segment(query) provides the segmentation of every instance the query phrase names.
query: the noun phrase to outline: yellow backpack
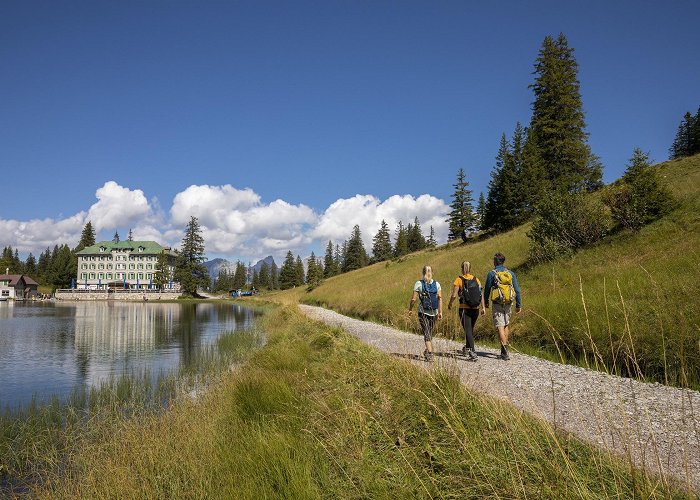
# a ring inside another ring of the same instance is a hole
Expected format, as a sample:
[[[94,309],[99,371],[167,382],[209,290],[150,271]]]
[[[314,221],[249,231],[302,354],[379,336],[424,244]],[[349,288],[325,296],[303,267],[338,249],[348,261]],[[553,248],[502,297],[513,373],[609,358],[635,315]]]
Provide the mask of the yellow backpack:
[[[510,304],[514,302],[516,297],[515,290],[513,284],[513,278],[511,272],[506,269],[499,271],[495,269],[493,270],[494,276],[494,284],[492,287],[490,295],[490,299],[493,303],[502,304]]]

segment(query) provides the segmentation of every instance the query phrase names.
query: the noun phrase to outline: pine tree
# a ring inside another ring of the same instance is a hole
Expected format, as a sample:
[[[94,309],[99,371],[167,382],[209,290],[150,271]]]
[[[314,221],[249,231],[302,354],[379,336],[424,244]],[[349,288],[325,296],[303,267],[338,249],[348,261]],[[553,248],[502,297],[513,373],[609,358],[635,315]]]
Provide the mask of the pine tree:
[[[535,81],[530,87],[534,92],[533,113],[530,126],[535,137],[539,155],[551,188],[559,192],[573,192],[597,187],[601,184],[602,168],[599,162],[592,161],[593,157],[587,142],[586,126],[578,77],[578,64],[573,54],[574,50],[568,46],[567,38],[561,33],[556,40],[549,35],[545,38],[535,64]]]
[[[263,261],[261,265],[258,277],[261,289],[272,289],[270,281],[270,267],[267,262]]]
[[[120,241],[120,237],[117,231],[115,229],[115,233],[113,237],[113,243],[119,243]]]
[[[317,286],[321,281],[323,277],[323,269],[319,267],[319,262],[316,258],[315,253],[312,251],[311,255],[308,260],[306,280],[306,283],[313,287]]]
[[[170,273],[168,267],[168,256],[163,249],[158,255],[155,267],[154,278],[153,282],[157,289],[161,290],[166,287],[169,283],[170,279]]]
[[[237,290],[242,289],[246,286],[247,278],[247,269],[245,265],[239,259],[236,263],[236,265],[232,281],[232,289]]]
[[[37,278],[36,278],[38,282],[45,285],[48,284],[47,277],[51,259],[51,253],[49,248],[46,248],[46,250],[40,254],[37,264]],[[0,272],[5,270],[3,268]]]
[[[77,260],[68,245],[55,246],[51,261],[48,273],[48,284],[55,289],[64,288],[68,288],[72,279],[77,275]]]
[[[426,241],[424,236],[423,236],[421,228],[418,217],[415,217],[413,224],[408,226],[407,235],[407,244],[409,252],[413,252],[418,251],[426,247]]]
[[[334,268],[335,274],[340,274],[342,270],[343,260],[343,254],[342,252],[339,244],[336,244],[335,248],[334,261]]]
[[[324,277],[329,277],[337,275],[339,272],[339,268],[334,255],[334,248],[332,242],[333,241],[329,241],[326,248],[324,259]]]
[[[303,261],[299,255],[297,255],[295,263],[295,286],[302,286],[305,282],[305,273]]]
[[[483,192],[480,192],[480,194],[476,212],[476,219],[477,227],[482,230],[485,229],[484,223],[486,210],[486,201]]]
[[[433,226],[431,224],[430,229],[429,236],[426,242],[427,247],[430,248],[434,248],[437,246],[437,242],[435,238],[435,235]]]
[[[525,141],[523,149],[522,172],[520,178],[520,182],[518,187],[522,195],[523,203],[524,217],[529,219],[534,213],[537,205],[547,193],[549,189],[549,182],[546,176],[543,163],[539,155],[539,151],[536,140],[531,128],[527,128],[525,134]]]
[[[374,261],[379,262],[391,259],[392,257],[392,250],[391,237],[388,224],[382,219],[380,227],[373,239],[373,246],[372,250]]]
[[[365,267],[368,262],[368,257],[362,241],[359,225],[355,225],[350,238],[347,243],[346,253],[343,265],[343,272],[347,272]]]
[[[175,280],[179,282],[183,291],[188,294],[195,296],[199,287],[207,287],[210,282],[207,269],[203,264],[205,260],[204,251],[204,239],[201,233],[201,229],[197,218],[192,216],[186,227],[179,254],[176,260]]]
[[[501,140],[498,153],[496,157],[496,165],[492,173],[485,208],[483,228],[488,229],[494,229],[498,231],[504,231],[516,226],[520,221],[517,204],[517,197],[516,192],[518,188],[513,157],[505,134],[503,134]]]
[[[133,236],[132,229],[130,228],[128,233],[127,240],[128,241],[130,242],[133,241]]]
[[[464,169],[460,168],[457,175],[457,181],[453,186],[455,189],[452,195],[451,209],[449,217],[446,221],[449,225],[449,231],[448,240],[452,240],[459,239],[464,231],[469,232],[475,229],[476,216],[473,209],[473,201],[472,192],[469,188],[469,183],[466,181]]]
[[[669,152],[671,159],[675,159],[692,155],[700,152],[700,108],[697,116],[693,116],[690,112],[686,112],[678,128],[676,136]]]
[[[690,154],[692,155],[700,153],[700,106],[694,118],[693,125],[691,128],[690,149]]]
[[[35,258],[31,252],[30,252],[26,259],[24,263],[24,272],[31,277],[34,278],[37,276],[37,263]]]
[[[296,286],[298,278],[294,256],[291,251],[288,251],[279,273],[279,287],[283,290]]]
[[[409,252],[408,248],[407,231],[405,227],[403,226],[402,221],[399,221],[395,233],[395,241],[393,253],[395,258],[398,258],[405,255]]]
[[[75,252],[78,252],[90,246],[95,245],[95,241],[96,237],[95,231],[90,220],[85,225],[81,233],[80,241],[75,249]],[[114,235],[118,238],[118,235]]]
[[[274,290],[280,288],[280,273],[277,265],[274,261],[271,265],[270,272],[270,288]]]
[[[251,284],[252,288],[258,290],[261,288],[260,283],[258,270],[257,269],[253,269],[253,275],[251,280]]]

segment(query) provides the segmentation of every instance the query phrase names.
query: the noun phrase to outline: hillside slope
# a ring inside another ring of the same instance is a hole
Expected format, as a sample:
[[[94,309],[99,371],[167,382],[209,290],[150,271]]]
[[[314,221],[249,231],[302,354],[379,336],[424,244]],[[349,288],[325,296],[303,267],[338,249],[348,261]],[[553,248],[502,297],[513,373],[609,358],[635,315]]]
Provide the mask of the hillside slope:
[[[409,319],[405,313],[412,285],[419,277],[423,264],[432,264],[437,279],[447,289],[457,274],[461,260],[471,260],[475,273],[483,279],[492,266],[491,258],[498,250],[506,254],[508,267],[517,271],[524,298],[524,311],[514,322],[511,342],[515,347],[547,358],[582,364],[611,372],[681,386],[700,387],[700,283],[695,277],[700,267],[700,155],[658,164],[658,168],[679,202],[679,207],[667,216],[635,233],[621,232],[571,257],[525,269],[529,240],[526,235],[529,224],[476,243],[450,245],[409,255],[397,261],[380,263],[327,280],[312,292],[298,289],[276,294],[279,300],[324,305],[343,313],[392,325],[404,329],[416,329],[415,318]],[[459,339],[461,332],[453,311],[438,326],[438,334]],[[481,319],[477,324],[477,342],[494,338],[489,319]]]

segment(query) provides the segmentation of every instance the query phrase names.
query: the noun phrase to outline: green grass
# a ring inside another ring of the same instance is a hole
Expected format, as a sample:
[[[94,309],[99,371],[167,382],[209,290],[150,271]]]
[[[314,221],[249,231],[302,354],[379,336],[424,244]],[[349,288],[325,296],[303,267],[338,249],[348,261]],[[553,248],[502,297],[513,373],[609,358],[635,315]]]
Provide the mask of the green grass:
[[[309,321],[291,306],[269,312],[262,322],[269,339],[265,347],[253,353],[241,369],[216,383],[197,401],[182,400],[167,412],[96,423],[99,435],[77,440],[61,473],[43,476],[30,495],[41,498],[419,498],[681,498],[690,496],[600,450],[556,433],[550,426],[498,401],[466,391],[456,376],[444,371],[428,372],[370,348],[343,331]]]
[[[507,255],[507,266],[516,271],[523,293],[524,312],[514,320],[512,342],[516,348],[539,356],[677,386],[700,387],[700,191],[700,155],[667,162],[657,167],[679,202],[679,206],[670,214],[635,233],[618,233],[572,256],[526,269],[529,240],[526,235],[529,225],[475,243],[450,245],[409,255],[398,261],[382,263],[330,279],[309,293],[301,288],[276,294],[273,299],[283,302],[301,302],[327,306],[344,313],[410,330],[416,330],[415,319],[409,320],[405,314],[413,283],[419,278],[423,264],[430,264],[447,293],[463,259],[472,262],[475,273],[483,280],[492,266],[491,258],[497,250]],[[437,326],[438,334],[452,338],[462,338],[455,313],[449,314]],[[495,339],[489,320],[481,319],[476,326],[477,342]]]

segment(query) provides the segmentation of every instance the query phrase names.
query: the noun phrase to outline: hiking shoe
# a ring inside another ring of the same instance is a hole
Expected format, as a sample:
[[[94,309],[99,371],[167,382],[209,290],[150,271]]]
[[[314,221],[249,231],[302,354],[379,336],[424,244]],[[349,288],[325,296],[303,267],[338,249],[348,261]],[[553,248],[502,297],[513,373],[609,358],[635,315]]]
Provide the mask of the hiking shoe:
[[[478,357],[475,351],[470,349],[469,349],[467,355],[470,361],[476,362],[478,359]]]
[[[425,349],[424,354],[425,360],[429,362],[432,361],[433,355],[432,353],[426,350]]]
[[[508,353],[509,352],[503,352],[505,353],[501,353],[498,357],[503,360],[506,361],[510,360],[511,359]]]

